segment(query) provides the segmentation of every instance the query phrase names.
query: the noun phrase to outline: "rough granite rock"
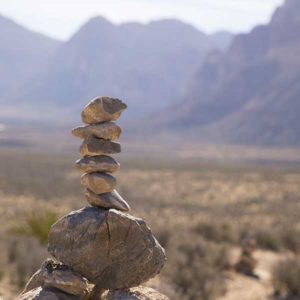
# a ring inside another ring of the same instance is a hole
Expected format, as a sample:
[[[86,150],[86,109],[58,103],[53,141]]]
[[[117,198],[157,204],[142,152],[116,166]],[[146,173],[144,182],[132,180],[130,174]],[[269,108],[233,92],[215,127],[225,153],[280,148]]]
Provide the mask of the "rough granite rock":
[[[70,295],[53,288],[39,287],[38,288],[31,290],[28,292],[19,296],[17,300],[83,300],[78,296]]]
[[[104,289],[119,289],[137,286],[153,277],[161,271],[166,259],[164,250],[160,245],[142,219],[139,219],[113,209],[107,210],[94,207],[87,207],[80,210],[72,212],[56,222],[52,227],[49,234],[49,239],[48,250],[55,257],[85,277],[91,282],[99,286]]]
[[[89,293],[89,285],[88,281],[79,274],[76,273],[67,266],[57,262],[52,259],[47,259],[42,265],[40,269],[33,275],[27,284],[23,293],[25,293],[40,286],[45,287],[51,288],[55,288],[68,294],[80,296],[83,300]]]
[[[72,134],[77,137],[84,139],[88,137],[89,136],[95,136],[95,137],[107,140],[118,140],[121,134],[121,129],[119,126],[112,122],[106,122],[104,123],[96,124],[92,125],[82,126],[77,127],[72,130]]]
[[[115,189],[112,193],[99,194],[99,195],[94,193],[88,189],[86,189],[85,192],[85,196],[87,201],[93,206],[105,208],[113,208],[125,212],[130,210],[130,206],[128,204],[119,194]]]
[[[98,156],[88,156],[80,159],[76,161],[76,164],[79,169],[84,172],[90,173],[95,172],[104,172],[113,173],[117,171],[119,169],[120,165],[116,160],[109,156],[104,155],[100,155]]]
[[[81,184],[86,188],[90,190],[96,194],[110,193],[111,192],[115,189],[117,183],[115,178],[112,176],[108,174],[104,173],[86,173],[81,176]]]
[[[128,290],[122,290],[108,291],[103,294],[101,300],[169,300],[169,298],[164,295],[161,294],[155,290],[151,288],[140,286],[138,287],[132,288]]]
[[[118,143],[102,139],[99,139],[92,136],[89,136],[83,141],[80,147],[80,152],[81,156],[94,156],[106,154],[111,154],[120,153],[121,151],[121,145]]]
[[[99,97],[94,99],[86,105],[81,115],[83,122],[87,124],[92,124],[99,123],[107,121],[112,121],[117,120],[120,116],[123,110],[127,109],[127,105],[120,100],[115,98],[105,97]]]

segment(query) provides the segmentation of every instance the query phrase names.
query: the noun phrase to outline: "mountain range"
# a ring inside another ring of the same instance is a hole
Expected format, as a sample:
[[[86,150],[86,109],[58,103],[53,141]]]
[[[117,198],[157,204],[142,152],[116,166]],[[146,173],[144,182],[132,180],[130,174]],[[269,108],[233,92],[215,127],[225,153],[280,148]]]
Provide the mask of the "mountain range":
[[[284,5],[276,10],[269,24],[255,27],[250,33],[237,35],[233,40],[229,48],[225,51],[214,51],[210,52],[199,70],[189,84],[186,94],[182,97],[177,105],[173,106],[167,115],[163,114],[160,119],[159,125],[177,131],[189,132],[195,139],[223,143],[245,144],[278,146],[287,145],[300,145],[300,0],[286,0]]]
[[[0,19],[0,38],[1,42],[0,55],[0,96],[2,97],[6,95],[36,74],[43,68],[45,68],[49,61],[49,57],[57,50],[60,44],[59,42],[37,33],[32,32],[22,27],[11,20],[1,16]]]
[[[255,27],[251,32],[235,35],[225,32],[207,35],[191,26],[177,20],[165,20],[155,21],[148,24],[130,23],[116,25],[101,17],[95,17],[82,26],[67,42],[57,41],[30,31],[8,19],[0,17],[0,35],[3,45],[0,50],[0,106],[0,123],[23,124],[33,122],[55,125],[66,125],[73,124],[80,111],[87,101],[97,95],[108,95],[122,98],[129,106],[126,120],[143,135],[184,138],[195,141],[224,144],[282,146],[300,146],[300,140],[300,0],[286,0],[284,4],[275,11],[269,23]]]
[[[101,17],[95,17],[82,26],[67,42],[54,41],[28,31],[12,22],[6,21],[5,27],[0,27],[0,35],[10,39],[7,43],[12,51],[0,54],[8,64],[0,70],[0,78],[6,78],[4,84],[8,86],[12,81],[14,86],[9,93],[1,94],[2,105],[6,104],[6,110],[15,112],[20,118],[19,108],[22,112],[21,116],[28,118],[28,113],[31,117],[53,120],[57,120],[59,115],[64,122],[69,119],[73,121],[87,101],[98,95],[108,95],[121,98],[132,108],[128,110],[128,120],[141,118],[148,114],[165,108],[173,104],[183,92],[187,82],[201,64],[207,53],[214,48],[224,49],[229,45],[232,35],[225,32],[220,32],[210,35],[206,35],[192,26],[176,20],[164,20],[151,22],[145,25],[137,23],[128,23],[116,25]],[[20,79],[15,79],[13,74],[17,70],[11,69],[10,62],[18,66]],[[24,45],[30,45],[29,50],[24,53],[23,49]],[[18,59],[19,52],[24,54],[23,60]],[[14,37],[13,31],[18,32],[20,37]],[[13,75],[9,77],[5,77],[8,72]],[[22,76],[29,78],[26,82]]]

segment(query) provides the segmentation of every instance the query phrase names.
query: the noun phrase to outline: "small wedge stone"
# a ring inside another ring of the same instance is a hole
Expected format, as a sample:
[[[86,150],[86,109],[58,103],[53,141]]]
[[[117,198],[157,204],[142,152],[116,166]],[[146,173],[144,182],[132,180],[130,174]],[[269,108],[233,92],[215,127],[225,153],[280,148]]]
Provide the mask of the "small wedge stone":
[[[82,115],[82,121],[87,124],[92,124],[116,120],[119,118],[123,110],[127,109],[127,105],[120,100],[115,98],[105,97],[97,97],[91,101],[87,104],[82,112],[81,117]]]
[[[115,189],[116,185],[116,179],[112,176],[108,174],[102,173],[86,173],[81,176],[81,184],[86,188],[87,188],[96,194],[110,193],[111,192]]]
[[[101,156],[87,156],[76,161],[76,164],[78,168],[82,171],[87,173],[98,172],[104,172],[113,173],[115,172],[119,169],[120,165],[117,161],[112,158],[112,157],[104,155],[99,155]]]
[[[121,151],[121,145],[118,143],[113,142],[102,139],[99,139],[92,136],[90,136],[84,140],[80,147],[80,152],[81,156],[95,156],[99,155],[108,154],[120,153]]]
[[[40,269],[31,277],[25,288],[23,294],[40,286],[48,288],[54,288],[71,295],[81,296],[79,297],[84,298],[90,293],[89,284],[87,280],[79,274],[74,272],[72,269],[67,266],[57,262],[52,259],[47,259],[42,265]]]
[[[85,196],[87,200],[92,206],[106,208],[113,208],[125,212],[130,210],[130,208],[128,204],[119,194],[115,189],[112,193],[107,193],[98,195],[94,193],[88,189],[86,189],[85,192]]]
[[[72,134],[77,137],[84,139],[88,137],[89,136],[93,136],[99,138],[101,138],[107,140],[118,140],[122,132],[120,127],[114,123],[112,122],[107,122],[103,123],[91,125],[77,127],[72,130]]]

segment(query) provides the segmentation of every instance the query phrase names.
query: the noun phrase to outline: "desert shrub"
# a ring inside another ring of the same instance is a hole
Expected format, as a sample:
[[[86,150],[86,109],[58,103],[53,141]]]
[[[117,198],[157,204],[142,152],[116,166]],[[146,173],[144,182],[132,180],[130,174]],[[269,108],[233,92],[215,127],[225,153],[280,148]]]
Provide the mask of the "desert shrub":
[[[210,300],[215,299],[225,292],[224,271],[227,267],[228,263],[227,249],[214,243],[208,242],[196,235],[188,233],[178,237],[176,241],[172,243],[169,249],[169,263],[167,267],[168,268],[169,276],[176,287],[180,295],[180,299],[192,300],[196,299],[201,300]]]
[[[265,249],[274,251],[289,250],[295,253],[300,253],[300,240],[299,238],[300,234],[299,230],[291,226],[285,226],[283,227],[263,229],[256,230],[255,234],[255,238],[259,247]]]
[[[1,237],[2,238],[0,235],[0,267],[1,265],[0,272],[0,281],[2,280],[5,274],[5,268],[7,264],[7,253],[5,245],[3,241],[1,241]]]
[[[284,299],[300,299],[300,257],[295,258],[290,258],[286,260],[279,263],[275,268],[273,272],[273,286],[276,294],[285,297]]]
[[[225,242],[234,244],[238,243],[240,239],[240,235],[238,230],[234,225],[229,223],[211,222],[200,222],[194,227],[194,231],[199,234],[204,238],[209,241],[213,241],[218,243]]]
[[[34,272],[36,272],[40,265],[47,255],[46,249],[34,238],[30,237],[19,237],[11,239],[7,242],[8,252],[8,256],[9,262],[12,267],[11,276],[10,276],[12,284],[16,285],[21,288],[24,286]]]
[[[255,238],[257,242],[258,247],[264,249],[275,251],[279,251],[282,247],[282,244],[279,236],[278,233],[271,230],[263,229],[259,230],[258,229],[255,233]]]
[[[159,242],[162,246],[162,247],[167,248],[168,246],[171,235],[171,233],[169,229],[162,228],[154,231],[155,236]]]
[[[51,211],[42,211],[44,212],[34,213],[26,216],[24,224],[19,224],[13,227],[10,231],[10,233],[21,236],[31,236],[35,238],[43,245],[47,244],[49,231],[53,223],[55,223],[58,218],[58,213]]]

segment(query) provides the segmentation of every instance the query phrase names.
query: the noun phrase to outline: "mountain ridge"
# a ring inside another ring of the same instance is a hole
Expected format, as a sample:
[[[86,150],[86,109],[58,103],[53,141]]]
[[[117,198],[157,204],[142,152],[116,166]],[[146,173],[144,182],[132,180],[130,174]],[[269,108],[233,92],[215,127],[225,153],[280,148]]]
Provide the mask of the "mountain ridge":
[[[51,38],[49,38],[39,33],[27,29],[6,17],[0,15],[0,37],[1,41],[0,58],[0,93],[1,103],[4,102],[3,98],[16,89],[29,78],[34,77],[40,70],[46,66],[50,56],[54,53],[59,46],[60,42]]]
[[[68,41],[61,43],[50,62],[33,84],[23,86],[20,93],[14,93],[6,100],[12,105],[17,105],[42,112],[45,105],[49,106],[49,111],[53,110],[54,118],[60,107],[64,107],[64,112],[71,120],[87,100],[97,95],[109,95],[122,98],[135,109],[130,112],[130,119],[140,117],[168,106],[182,93],[186,82],[209,50],[220,45],[227,46],[232,35],[228,34],[228,41],[225,34],[219,42],[216,37],[207,35],[190,25],[174,19],[167,19],[150,22],[149,24],[127,23],[116,25],[102,17],[94,17],[83,25]]]
[[[170,130],[179,130],[189,132],[193,137],[219,143],[271,145],[300,145],[300,131],[296,120],[300,117],[300,91],[298,87],[300,62],[297,54],[300,50],[300,25],[300,2],[295,0],[287,0],[284,5],[276,10],[269,24],[255,27],[250,33],[237,35],[233,40],[231,46],[225,52],[215,51],[209,54],[197,74],[191,82],[185,95],[166,117],[162,116],[159,124]]]

